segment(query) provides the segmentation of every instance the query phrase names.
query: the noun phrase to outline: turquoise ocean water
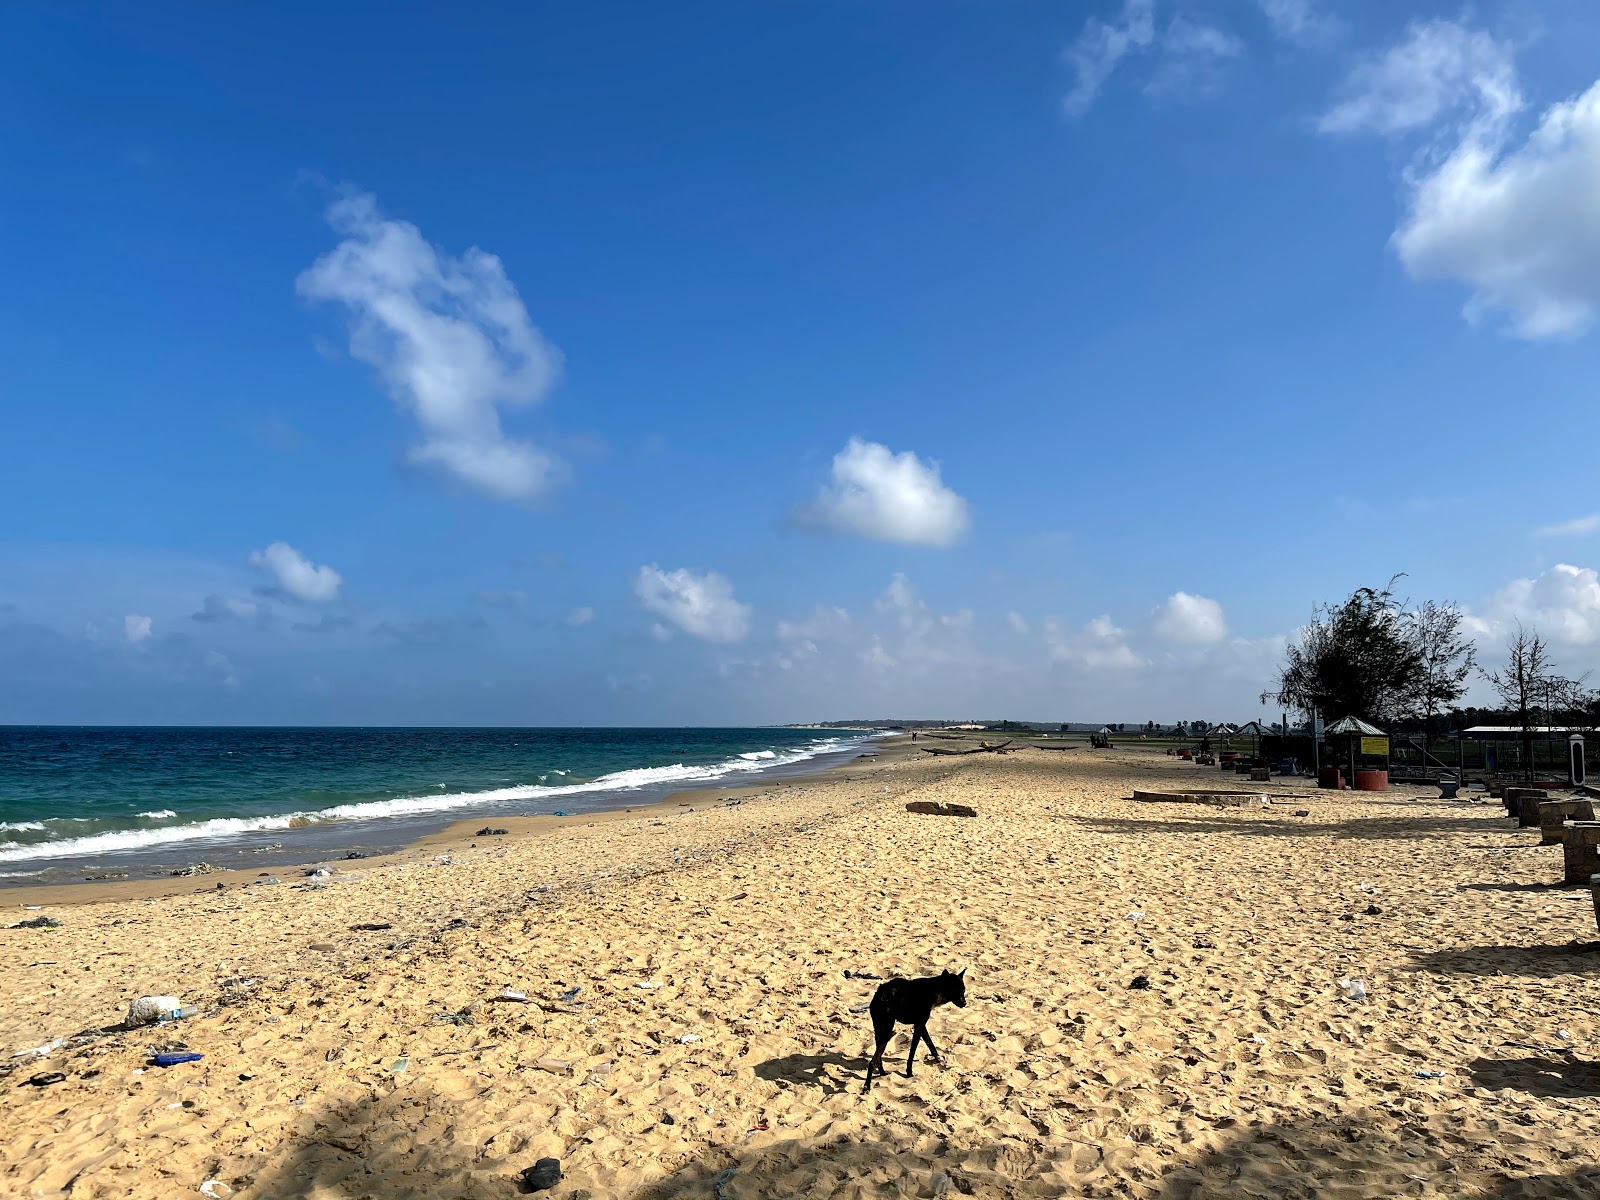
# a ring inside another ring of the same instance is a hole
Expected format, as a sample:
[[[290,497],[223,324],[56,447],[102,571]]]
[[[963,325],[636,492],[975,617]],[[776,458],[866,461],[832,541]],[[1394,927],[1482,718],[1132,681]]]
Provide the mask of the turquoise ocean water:
[[[583,812],[647,802],[683,788],[748,783],[825,766],[858,753],[870,732],[767,729],[379,729],[0,727],[0,885],[65,881],[96,874],[154,875],[202,860],[229,867],[392,849],[430,830],[462,818]]]

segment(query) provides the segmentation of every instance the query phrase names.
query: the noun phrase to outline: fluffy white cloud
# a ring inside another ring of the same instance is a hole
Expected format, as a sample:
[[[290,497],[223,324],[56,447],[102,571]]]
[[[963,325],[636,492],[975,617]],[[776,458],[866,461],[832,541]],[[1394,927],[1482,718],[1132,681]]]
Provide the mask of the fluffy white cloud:
[[[1046,646],[1053,661],[1078,665],[1097,670],[1128,670],[1144,665],[1145,660],[1132,650],[1126,642],[1127,631],[1116,626],[1107,614],[1092,619],[1081,631],[1068,630],[1054,618],[1046,618],[1042,627]]]
[[[731,582],[716,572],[696,573],[684,567],[667,573],[654,563],[639,569],[635,581],[635,596],[644,607],[691,635],[713,642],[730,643],[743,639],[749,631],[752,608],[736,600]]]
[[[1313,0],[1259,0],[1260,6],[1276,36],[1297,45],[1311,47],[1325,45],[1339,35],[1343,27],[1337,18],[1320,10]]]
[[[1466,624],[1472,632],[1485,637],[1504,636],[1517,620],[1535,629],[1548,638],[1580,646],[1600,642],[1600,579],[1595,570],[1562,563],[1535,577],[1515,580],[1489,597],[1480,610],[1469,614]]]
[[[295,599],[311,603],[326,603],[336,598],[343,581],[339,573],[329,566],[313,564],[296,549],[284,542],[279,541],[250,554],[250,563],[268,572],[275,578],[277,587],[284,593]]]
[[[1510,333],[1533,340],[1581,334],[1593,324],[1600,301],[1600,86],[1599,82],[1578,98],[1550,106],[1524,144],[1510,149],[1506,132],[1498,124],[1472,130],[1437,168],[1416,178],[1410,211],[1394,237],[1394,246],[1413,278],[1458,280],[1472,289],[1466,312],[1470,320],[1495,311],[1507,315]]]
[[[895,453],[878,443],[852,438],[833,460],[831,480],[821,488],[815,501],[794,514],[802,524],[884,541],[948,548],[968,531],[971,522],[966,501],[942,482],[938,463],[922,461],[914,452]]]
[[[1593,514],[1563,522],[1539,527],[1534,531],[1537,537],[1584,536],[1600,531],[1600,514]]]
[[[1385,136],[1426,128],[1444,116],[1467,108],[1472,122],[1502,120],[1522,105],[1510,48],[1485,33],[1447,19],[1412,23],[1404,39],[1381,54],[1362,61],[1343,83],[1343,100],[1322,117],[1318,127],[1325,133],[1374,132]]]
[[[532,404],[543,396],[559,371],[559,355],[533,325],[499,258],[475,248],[456,258],[431,245],[413,224],[382,217],[371,194],[352,194],[331,205],[327,219],[344,240],[300,276],[297,289],[308,299],[343,303],[352,317],[350,354],[377,369],[395,401],[413,413],[423,437],[409,454],[413,462],[434,466],[499,499],[527,499],[547,491],[564,472],[559,460],[530,442],[507,436],[500,425],[499,406]]]
[[[1158,636],[1170,642],[1189,644],[1207,644],[1221,641],[1228,633],[1221,605],[1216,600],[1178,590],[1154,612],[1153,625]]]
[[[1062,55],[1075,72],[1076,83],[1061,102],[1068,115],[1078,116],[1087,111],[1121,61],[1130,53],[1148,48],[1155,38],[1154,0],[1125,0],[1119,20],[1110,23],[1093,16],[1088,20],[1079,36]]]
[[[153,620],[150,616],[135,614],[129,614],[124,617],[124,633],[128,642],[137,645],[152,636]]]
[[[1416,280],[1456,280],[1471,291],[1464,313],[1470,321],[1501,314],[1511,334],[1530,339],[1572,337],[1590,328],[1600,310],[1600,82],[1576,97],[1549,106],[1526,139],[1517,140],[1513,119],[1524,105],[1510,46],[1459,22],[1436,20],[1412,25],[1403,41],[1357,68],[1347,82],[1345,99],[1322,118],[1323,132],[1430,133],[1433,137],[1407,173],[1408,205],[1391,242],[1408,274]]]

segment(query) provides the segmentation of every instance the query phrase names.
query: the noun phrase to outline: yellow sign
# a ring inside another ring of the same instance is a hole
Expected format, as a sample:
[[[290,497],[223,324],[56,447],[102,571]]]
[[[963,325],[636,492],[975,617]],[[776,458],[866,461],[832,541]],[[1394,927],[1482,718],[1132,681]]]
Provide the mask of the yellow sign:
[[[1373,755],[1384,756],[1389,753],[1389,741],[1387,737],[1365,737],[1361,737],[1360,752],[1364,755]]]

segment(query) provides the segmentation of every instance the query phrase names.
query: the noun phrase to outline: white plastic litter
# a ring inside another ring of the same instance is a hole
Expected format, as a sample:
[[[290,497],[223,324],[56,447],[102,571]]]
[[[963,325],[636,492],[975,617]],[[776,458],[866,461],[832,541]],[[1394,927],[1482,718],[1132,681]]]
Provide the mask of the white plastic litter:
[[[697,1043],[703,1040],[700,1034],[689,1033],[684,1035],[679,1038],[679,1043],[686,1044]]]
[[[516,1002],[524,1003],[528,1002],[527,992],[519,991],[508,986],[497,994],[497,999]]]
[[[219,1180],[214,1179],[203,1182],[199,1188],[202,1194],[214,1200],[226,1200],[234,1194],[233,1189],[227,1184]]]
[[[957,1190],[952,1178],[944,1172],[934,1172],[931,1181],[931,1189],[934,1196],[942,1196]]]
[[[635,983],[635,987],[642,990],[653,990],[658,989],[661,985],[653,980],[648,981],[643,981]]]
[[[1136,922],[1144,918],[1145,912],[1136,910],[1128,912],[1125,919]]]
[[[14,1052],[11,1057],[16,1058],[21,1058],[33,1056],[44,1057],[66,1044],[66,1038],[57,1038],[34,1047]]]
[[[1416,1078],[1428,1080],[1443,1078],[1445,1073],[1441,1071],[1424,1069],[1414,1072]]]
[[[151,1024],[169,1017],[182,1009],[181,999],[175,996],[143,996],[130,1003],[125,1019],[125,1026],[132,1027]]]
[[[1570,1040],[1574,1037],[1570,1030],[1562,1029],[1557,1031],[1557,1036],[1564,1040]]]
[[[869,1001],[850,1008],[849,1012],[853,1014],[859,1014],[869,1011],[871,1006]]]
[[[1346,979],[1338,981],[1338,986],[1344,990],[1347,998],[1351,1000],[1364,1000],[1369,996],[1363,981],[1356,979]]]

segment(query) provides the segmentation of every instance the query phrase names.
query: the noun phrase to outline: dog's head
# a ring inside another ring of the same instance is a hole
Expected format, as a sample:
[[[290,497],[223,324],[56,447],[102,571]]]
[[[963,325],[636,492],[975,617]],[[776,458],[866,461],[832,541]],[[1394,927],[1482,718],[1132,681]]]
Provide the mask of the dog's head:
[[[954,973],[946,970],[941,973],[940,980],[940,995],[947,1002],[959,1007],[965,1008],[967,1003],[964,978],[966,967],[959,973]]]

